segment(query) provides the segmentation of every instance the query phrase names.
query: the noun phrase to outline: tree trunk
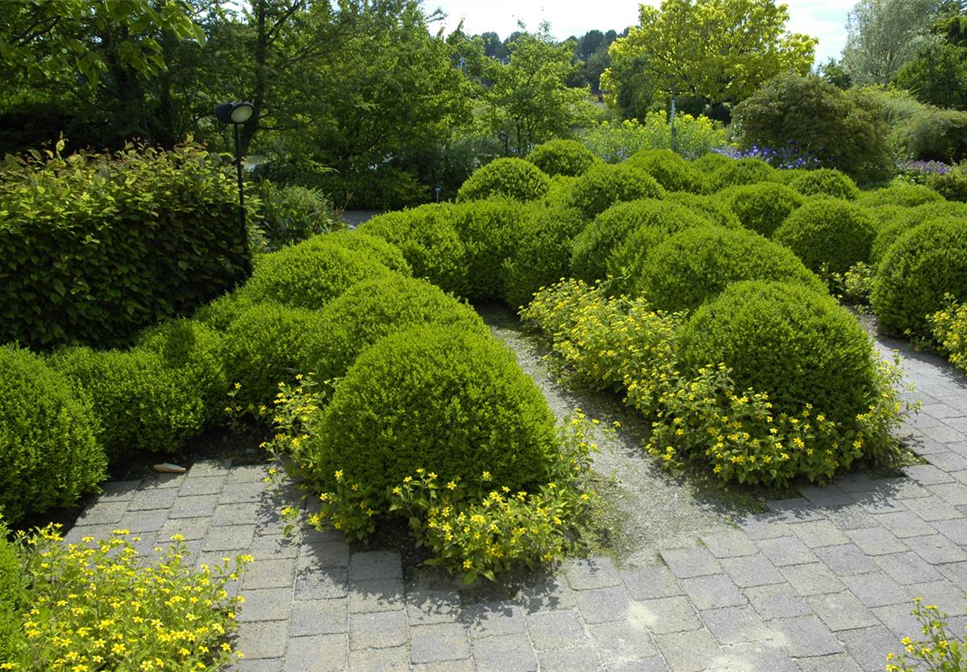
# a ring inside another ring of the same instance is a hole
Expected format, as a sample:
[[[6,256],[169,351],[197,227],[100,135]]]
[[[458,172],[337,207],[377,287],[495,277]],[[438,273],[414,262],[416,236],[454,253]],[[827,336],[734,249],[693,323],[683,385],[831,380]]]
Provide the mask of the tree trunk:
[[[242,125],[240,136],[241,154],[247,155],[255,135],[259,129],[259,120],[265,101],[266,84],[268,69],[267,63],[268,57],[268,37],[266,23],[266,0],[254,0],[253,5],[253,12],[256,18],[256,41],[254,57],[255,73],[255,83],[250,101],[253,105],[254,113],[250,120]]]

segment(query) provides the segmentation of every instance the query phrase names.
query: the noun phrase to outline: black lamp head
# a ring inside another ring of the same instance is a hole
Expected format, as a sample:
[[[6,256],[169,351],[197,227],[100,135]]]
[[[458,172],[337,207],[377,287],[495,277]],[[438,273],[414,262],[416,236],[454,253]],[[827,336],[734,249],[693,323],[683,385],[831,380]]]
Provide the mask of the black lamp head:
[[[228,124],[242,124],[249,120],[254,114],[254,107],[251,103],[242,101],[243,102],[228,102],[217,105],[215,109],[215,114],[219,121]]]

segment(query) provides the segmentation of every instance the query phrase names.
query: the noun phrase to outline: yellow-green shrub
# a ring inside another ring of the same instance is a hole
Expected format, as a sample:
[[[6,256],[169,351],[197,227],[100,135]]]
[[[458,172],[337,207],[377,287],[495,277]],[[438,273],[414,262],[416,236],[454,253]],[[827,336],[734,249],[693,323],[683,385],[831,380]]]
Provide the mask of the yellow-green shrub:
[[[809,170],[789,183],[790,187],[804,196],[813,196],[826,197],[849,200],[854,200],[859,197],[860,193],[856,183],[847,175],[839,170],[831,169]]]
[[[503,264],[513,251],[518,233],[521,205],[512,201],[474,201],[455,205],[453,209],[453,225],[459,236],[464,248],[463,268],[464,278],[460,295],[468,298],[485,299],[499,298],[503,292]]]
[[[724,162],[710,173],[709,178],[710,191],[717,192],[729,187],[753,184],[775,180],[777,171],[763,160],[754,158],[743,158]]]
[[[581,175],[598,160],[596,156],[582,144],[576,140],[556,139],[538,145],[527,155],[526,160],[532,163],[550,177],[567,176],[575,177]]]
[[[804,198],[792,188],[776,183],[761,183],[757,184],[734,187],[719,192],[718,196],[738,218],[743,227],[767,237],[771,237],[773,233],[792,212],[803,204]]]
[[[930,203],[942,202],[944,198],[934,190],[922,185],[901,183],[896,183],[888,187],[862,193],[857,200],[857,204],[871,208],[878,208],[886,206],[901,206],[910,208]]]
[[[668,192],[676,192],[681,191],[698,194],[706,193],[708,187],[704,176],[687,161],[677,154],[669,149],[651,149],[638,151],[628,159],[627,163],[637,166],[643,169],[650,175]]]
[[[601,213],[616,203],[648,198],[659,199],[664,196],[665,191],[654,178],[641,168],[627,163],[617,165],[597,164],[588,169],[585,173],[576,179],[571,189],[570,204],[580,210],[585,217],[590,219]]]
[[[507,198],[519,201],[530,201],[542,198],[550,188],[550,177],[532,162],[516,158],[501,158],[493,161],[475,171],[460,187],[457,198],[458,202],[481,200],[497,197]]]
[[[394,271],[403,275],[412,275],[412,269],[399,248],[395,245],[382,238],[355,230],[343,230],[313,237],[307,241],[307,245],[334,243],[353,251],[362,253]]]
[[[844,273],[857,263],[869,261],[871,245],[876,232],[875,220],[863,209],[840,199],[824,198],[811,200],[793,212],[774,232],[772,239],[792,249],[809,269],[818,274]]]
[[[941,202],[930,203],[896,212],[892,217],[881,219],[871,250],[870,259],[874,264],[879,264],[889,249],[903,233],[931,220],[940,219],[948,219],[967,220],[967,204],[954,202],[941,201]]]
[[[0,515],[15,524],[26,515],[74,505],[82,494],[94,491],[101,480],[105,478],[106,457],[97,437],[99,428],[88,399],[76,394],[68,379],[48,366],[38,355],[11,345],[0,346],[0,434],[0,460],[5,466],[0,475]]]
[[[668,192],[664,198],[665,202],[682,206],[696,214],[706,218],[714,224],[732,229],[739,229],[742,225],[738,218],[730,208],[717,194],[711,195],[702,195],[685,192]]]
[[[23,605],[22,593],[24,581],[23,571],[16,548],[8,539],[9,531],[2,517],[0,517],[0,661],[11,661],[18,657],[22,646],[24,637],[21,625],[23,619],[21,613]]]

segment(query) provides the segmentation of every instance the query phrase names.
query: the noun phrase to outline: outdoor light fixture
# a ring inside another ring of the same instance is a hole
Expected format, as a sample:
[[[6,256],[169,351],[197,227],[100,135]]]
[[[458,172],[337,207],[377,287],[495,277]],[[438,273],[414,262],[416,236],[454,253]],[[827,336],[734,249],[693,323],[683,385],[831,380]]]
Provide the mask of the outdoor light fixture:
[[[504,144],[504,157],[508,156],[509,152],[509,135],[505,132],[501,131],[498,135],[498,137]]]
[[[216,105],[215,114],[218,120],[224,123],[233,125],[239,197],[240,213],[240,230],[244,259],[244,268],[246,275],[251,275],[251,265],[249,255],[248,233],[245,223],[245,214],[243,180],[243,169],[240,142],[240,136],[239,125],[249,121],[253,116],[256,110],[250,102],[227,102]]]

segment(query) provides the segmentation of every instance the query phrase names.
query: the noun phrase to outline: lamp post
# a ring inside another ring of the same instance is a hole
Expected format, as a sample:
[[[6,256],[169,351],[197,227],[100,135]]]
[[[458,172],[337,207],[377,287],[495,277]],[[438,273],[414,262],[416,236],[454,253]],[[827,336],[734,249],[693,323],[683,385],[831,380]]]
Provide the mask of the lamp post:
[[[216,105],[215,114],[219,121],[233,125],[239,197],[239,221],[244,261],[244,270],[246,275],[251,275],[251,264],[249,254],[248,234],[245,219],[246,214],[244,204],[243,169],[240,142],[240,133],[239,126],[251,119],[255,112],[253,104],[247,102],[227,102]]]
[[[505,132],[501,131],[498,135],[498,138],[503,142],[504,146],[504,155],[506,158],[509,154],[509,135]]]

